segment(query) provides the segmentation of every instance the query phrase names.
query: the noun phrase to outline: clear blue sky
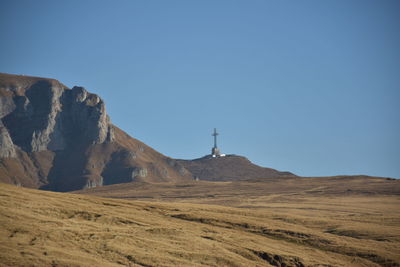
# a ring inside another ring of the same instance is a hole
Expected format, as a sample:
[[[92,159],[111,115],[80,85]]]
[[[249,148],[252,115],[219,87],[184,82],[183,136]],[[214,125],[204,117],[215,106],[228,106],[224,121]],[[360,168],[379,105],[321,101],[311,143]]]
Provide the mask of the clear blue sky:
[[[212,131],[215,126],[220,132],[219,146],[224,153],[244,155],[257,164],[306,176],[315,176],[345,174],[364,174],[400,178],[400,0],[374,0],[280,1],[276,0],[144,1],[36,1],[1,0],[0,5],[0,72],[56,78],[68,86],[80,85],[102,97],[114,124],[168,156],[187,159],[200,157],[209,153],[212,145]]]

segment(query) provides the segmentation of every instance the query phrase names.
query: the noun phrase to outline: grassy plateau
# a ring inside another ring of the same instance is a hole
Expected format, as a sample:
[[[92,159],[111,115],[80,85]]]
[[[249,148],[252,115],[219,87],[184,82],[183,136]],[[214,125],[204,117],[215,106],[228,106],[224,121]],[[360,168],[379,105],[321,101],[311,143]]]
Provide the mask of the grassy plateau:
[[[157,184],[131,183],[101,187],[72,193],[58,193],[24,188],[0,183],[0,265],[7,266],[230,266],[400,266],[400,184],[398,180],[366,177],[330,177],[325,178],[294,178],[278,180],[262,180],[231,182],[213,182],[161,183]]]

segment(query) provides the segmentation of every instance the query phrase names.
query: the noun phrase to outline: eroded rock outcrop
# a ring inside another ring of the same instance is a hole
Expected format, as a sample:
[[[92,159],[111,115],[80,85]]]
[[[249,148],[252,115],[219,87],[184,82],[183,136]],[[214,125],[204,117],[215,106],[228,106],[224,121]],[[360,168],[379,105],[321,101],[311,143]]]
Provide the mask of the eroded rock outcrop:
[[[6,129],[1,120],[0,121],[0,158],[3,158],[16,157],[16,153],[14,145],[10,136],[7,129]]]
[[[172,164],[168,165],[166,161],[166,157],[137,140],[131,137],[112,125],[103,101],[99,96],[88,92],[85,88],[76,86],[70,89],[56,80],[43,78],[5,74],[0,74],[0,181],[26,186],[58,191],[68,191],[117,183],[136,181],[172,181],[192,179],[191,173],[182,171],[183,166],[178,166],[174,159],[170,159]]]
[[[113,135],[112,126],[105,110],[104,102],[96,95],[90,94],[82,87],[75,87],[71,90],[60,83],[53,80],[43,79],[45,80],[32,81],[27,88],[21,88],[17,83],[2,89],[4,92],[1,98],[0,117],[4,125],[8,130],[14,144],[26,152],[37,152],[47,150],[55,151],[60,150],[64,150],[67,146],[71,146],[79,140],[80,145],[91,144],[98,144],[113,141]]]

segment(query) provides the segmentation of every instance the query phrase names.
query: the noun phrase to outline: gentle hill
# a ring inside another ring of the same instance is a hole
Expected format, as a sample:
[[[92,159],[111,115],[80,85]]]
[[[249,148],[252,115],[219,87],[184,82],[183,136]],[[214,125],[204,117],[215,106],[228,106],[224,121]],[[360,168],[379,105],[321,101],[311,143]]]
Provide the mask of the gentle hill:
[[[166,266],[399,266],[400,222],[399,197],[391,195],[357,195],[345,197],[288,194],[266,200],[259,196],[240,208],[186,203],[167,203],[109,199],[77,194],[48,192],[0,184],[0,264],[6,266]]]
[[[177,160],[181,164],[192,173],[194,177],[200,180],[217,181],[230,181],[263,178],[293,177],[295,175],[289,172],[281,172],[274,169],[261,167],[252,163],[246,157],[235,155],[225,155],[227,156],[214,158],[211,156],[206,156],[198,159],[190,160]]]

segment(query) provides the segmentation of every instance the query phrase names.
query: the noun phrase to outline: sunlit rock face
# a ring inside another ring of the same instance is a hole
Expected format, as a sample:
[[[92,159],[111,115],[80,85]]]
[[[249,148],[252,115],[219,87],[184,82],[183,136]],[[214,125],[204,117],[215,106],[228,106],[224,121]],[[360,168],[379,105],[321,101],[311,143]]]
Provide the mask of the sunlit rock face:
[[[99,96],[88,92],[85,88],[76,86],[70,89],[58,81],[52,79],[0,73],[0,182],[9,183],[30,187],[56,191],[69,191],[111,184],[138,181],[150,182],[192,180],[191,174],[173,160],[163,155],[128,135],[116,127],[112,125],[103,101]]]
[[[0,111],[2,123],[7,130],[14,144],[26,152],[37,152],[47,150],[55,151],[64,149],[79,142],[79,145],[94,144],[99,144],[113,141],[113,133],[112,126],[106,112],[104,103],[97,95],[88,93],[83,87],[75,87],[71,90],[60,83],[52,80],[40,80],[31,84],[28,88],[23,88],[16,86],[9,88],[1,88],[4,92],[1,103]]]
[[[8,132],[7,128],[5,128],[1,120],[0,121],[0,158],[4,158],[15,157],[16,155],[15,148],[11,138]]]

